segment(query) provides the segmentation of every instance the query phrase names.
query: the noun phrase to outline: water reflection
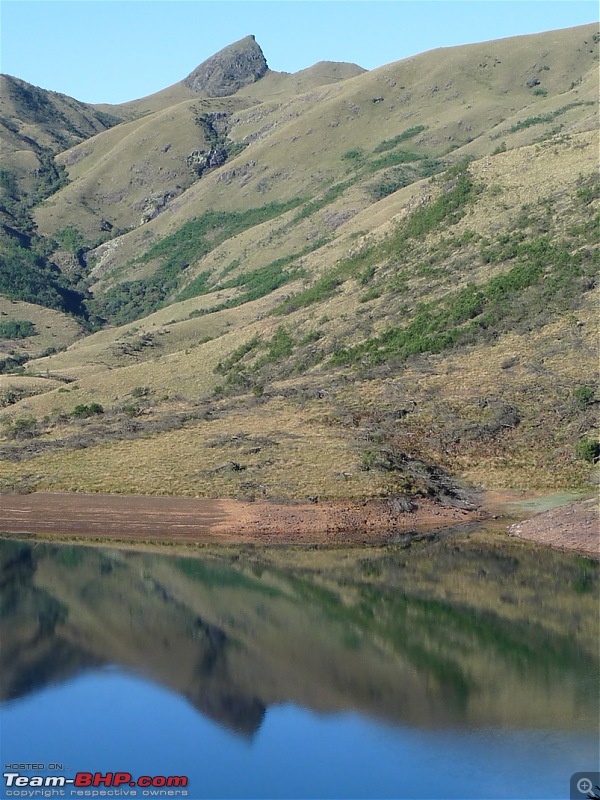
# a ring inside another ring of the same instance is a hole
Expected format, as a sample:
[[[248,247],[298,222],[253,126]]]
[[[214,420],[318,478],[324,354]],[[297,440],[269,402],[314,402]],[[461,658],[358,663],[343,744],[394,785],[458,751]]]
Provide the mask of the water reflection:
[[[205,550],[197,557],[1,540],[1,700],[16,700],[100,666],[115,665],[178,693],[206,717],[239,734],[252,737],[259,730],[268,707],[290,703],[316,711],[355,711],[396,724],[409,724],[423,729],[492,727],[595,731],[598,711],[597,567],[586,559],[466,536],[405,548],[306,551],[245,549]]]

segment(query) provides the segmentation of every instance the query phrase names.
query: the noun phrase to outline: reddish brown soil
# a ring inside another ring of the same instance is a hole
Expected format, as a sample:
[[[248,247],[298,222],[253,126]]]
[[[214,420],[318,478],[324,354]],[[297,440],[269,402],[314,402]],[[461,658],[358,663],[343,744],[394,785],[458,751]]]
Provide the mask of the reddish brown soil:
[[[598,513],[598,501],[593,499],[557,508],[543,513],[537,514],[527,520],[512,525],[509,529],[509,534],[515,536],[563,550],[574,551],[596,559],[600,559],[600,531]]]
[[[392,511],[387,501],[282,504],[225,500],[84,494],[35,493],[26,495],[0,495],[0,533],[28,534],[108,540],[161,541],[236,544],[245,543],[268,544],[351,544],[387,542],[404,533],[422,532],[483,518],[482,513],[443,507],[428,500],[419,500],[415,511],[406,513]]]

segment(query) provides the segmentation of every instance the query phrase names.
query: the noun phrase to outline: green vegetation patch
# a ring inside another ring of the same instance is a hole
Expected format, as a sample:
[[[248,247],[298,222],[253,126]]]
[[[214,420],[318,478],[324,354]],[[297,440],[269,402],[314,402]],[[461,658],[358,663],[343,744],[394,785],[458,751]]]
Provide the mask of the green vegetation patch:
[[[260,298],[304,274],[303,270],[297,267],[290,270],[286,268],[300,257],[301,253],[293,253],[262,267],[244,273],[220,285],[219,288],[243,288],[247,291],[243,294],[243,303]]]
[[[68,287],[68,281],[44,254],[35,252],[30,239],[24,242],[16,238],[6,236],[3,241],[0,253],[0,292],[11,299],[33,303],[85,317],[85,308],[83,304],[83,296],[75,290]]]
[[[341,273],[339,274],[327,275],[317,281],[310,287],[284,301],[272,312],[279,315],[287,314],[300,309],[325,300],[332,296],[343,282],[343,277]]]
[[[200,309],[190,313],[190,318],[201,316],[233,308],[258,299],[270,293],[281,286],[304,275],[304,271],[300,268],[285,269],[285,268],[304,253],[294,253],[270,263],[263,267],[252,270],[215,287],[214,290],[237,287],[246,288],[246,291],[215,306],[205,309]]]
[[[376,202],[405,187],[414,181],[414,177],[402,169],[397,168],[385,174],[378,180],[367,187],[372,200]]]
[[[579,408],[583,410],[595,402],[595,391],[593,387],[588,385],[580,385],[575,388],[573,393]]]
[[[514,133],[534,125],[546,123],[553,121],[563,114],[576,107],[584,105],[594,105],[593,101],[575,101],[546,114],[534,116],[519,121],[508,129],[508,133]]]
[[[157,259],[163,259],[161,270],[165,278],[176,277],[180,271],[212,250],[228,239],[248,229],[280,215],[304,202],[298,198],[285,203],[274,202],[261,207],[238,212],[209,211],[186,223],[175,233],[165,237],[155,244],[142,256],[131,263],[145,263]]]
[[[210,272],[205,271],[198,274],[191,282],[187,284],[183,290],[178,293],[177,300],[183,300],[205,294],[209,291],[209,285],[211,274]]]
[[[369,162],[365,171],[370,172],[376,172],[381,169],[398,165],[430,160],[426,155],[410,151],[400,150],[401,151],[389,152],[379,158]]]
[[[231,371],[246,355],[261,345],[261,341],[260,337],[256,336],[244,343],[234,350],[229,357],[220,362],[215,366],[214,371],[215,373],[225,375]]]
[[[594,439],[586,437],[577,442],[575,450],[577,458],[592,463],[597,463],[600,459],[600,442]]]
[[[384,140],[374,148],[374,153],[384,152],[392,149],[402,142],[415,137],[416,136],[427,129],[427,125],[418,125],[406,130],[400,134],[388,140]]]
[[[44,150],[37,154],[41,162],[36,174],[35,188],[26,195],[21,192],[16,175],[8,169],[0,169],[0,207],[10,220],[10,226],[2,225],[2,239],[0,247],[0,292],[11,299],[20,300],[86,317],[86,311],[82,295],[58,269],[49,258],[59,244],[53,240],[39,236],[35,231],[36,227],[32,217],[32,207],[68,183],[64,167],[57,165],[51,152]]]
[[[280,326],[277,330],[268,344],[268,349],[264,359],[264,363],[275,362],[290,356],[294,348],[294,340],[288,331],[284,326]]]
[[[271,203],[262,207],[240,212],[209,211],[183,225],[179,230],[156,243],[142,256],[130,264],[145,263],[156,260],[162,261],[160,268],[148,279],[124,282],[107,291],[103,296],[95,299],[91,305],[96,313],[119,325],[147,315],[170,302],[208,293],[208,273],[202,273],[187,285],[181,286],[187,268],[227,240],[246,230],[280,215],[300,205],[303,201],[299,198],[283,203]]]
[[[81,419],[103,414],[105,409],[99,404],[94,402],[90,404],[80,404],[75,407],[71,413],[70,416]]]
[[[79,230],[72,226],[68,226],[56,232],[53,236],[54,240],[61,249],[71,253],[78,257],[83,251],[88,249],[92,246],[84,237]]]
[[[463,161],[450,169],[443,175],[446,180],[446,189],[442,195],[435,200],[413,212],[404,224],[390,237],[382,243],[368,247],[355,256],[344,260],[333,270],[320,278],[311,286],[294,296],[286,300],[274,310],[274,314],[286,314],[330,298],[345,280],[353,276],[362,281],[361,276],[374,265],[390,257],[396,257],[405,250],[409,239],[420,239],[444,224],[455,224],[463,215],[466,207],[473,199],[475,192],[475,186],[469,171],[467,161]]]
[[[35,324],[27,320],[10,320],[8,321],[0,322],[0,338],[13,339],[23,339],[37,334],[37,332]]]
[[[313,214],[325,207],[331,204],[341,196],[344,192],[357,181],[353,179],[334,184],[327,189],[321,196],[304,204],[299,212],[290,223],[290,227],[298,222],[309,217]]]
[[[454,184],[435,200],[421,207],[411,214],[402,229],[402,233],[405,238],[421,238],[438,227],[441,223],[454,224],[463,216],[466,205],[473,200],[475,187],[466,162],[462,163],[447,171],[446,177]]]
[[[338,349],[331,358],[334,365],[353,364],[364,360],[373,364],[382,363],[391,358],[403,360],[416,353],[439,353],[460,343],[472,342],[481,337],[489,338],[520,325],[534,327],[537,320],[544,320],[549,308],[556,305],[559,311],[567,309],[580,290],[578,280],[596,272],[598,257],[583,249],[571,254],[566,244],[552,244],[545,236],[529,241],[522,242],[516,246],[515,257],[518,263],[506,272],[491,279],[479,286],[471,284],[439,301],[422,304],[411,321],[404,327],[394,326],[354,347]]]

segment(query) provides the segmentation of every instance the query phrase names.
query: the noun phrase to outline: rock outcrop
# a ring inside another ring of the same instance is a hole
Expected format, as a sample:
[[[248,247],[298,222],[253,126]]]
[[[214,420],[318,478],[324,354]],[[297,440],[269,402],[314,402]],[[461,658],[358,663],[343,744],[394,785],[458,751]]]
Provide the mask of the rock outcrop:
[[[195,92],[204,94],[210,97],[222,97],[232,95],[243,87],[257,81],[266,73],[268,66],[264,55],[254,36],[250,35],[224,48],[198,66],[183,82],[187,86]]]

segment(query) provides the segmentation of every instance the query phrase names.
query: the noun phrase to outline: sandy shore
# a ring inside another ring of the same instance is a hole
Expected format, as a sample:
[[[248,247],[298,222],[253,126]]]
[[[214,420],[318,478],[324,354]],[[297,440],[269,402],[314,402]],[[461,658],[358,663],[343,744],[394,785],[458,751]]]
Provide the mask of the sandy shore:
[[[600,559],[600,529],[598,511],[598,500],[592,499],[556,508],[533,516],[526,520],[512,525],[509,529],[510,535],[526,539],[562,550],[577,552],[596,559]]]
[[[34,493],[25,495],[0,495],[0,532],[11,533],[113,540],[164,541],[235,544],[244,543],[269,544],[352,544],[389,542],[405,533],[419,533],[484,518],[481,512],[444,507],[425,499],[419,499],[415,511],[395,512],[387,500],[361,502],[329,502],[289,504],[184,498],[86,494]]]

